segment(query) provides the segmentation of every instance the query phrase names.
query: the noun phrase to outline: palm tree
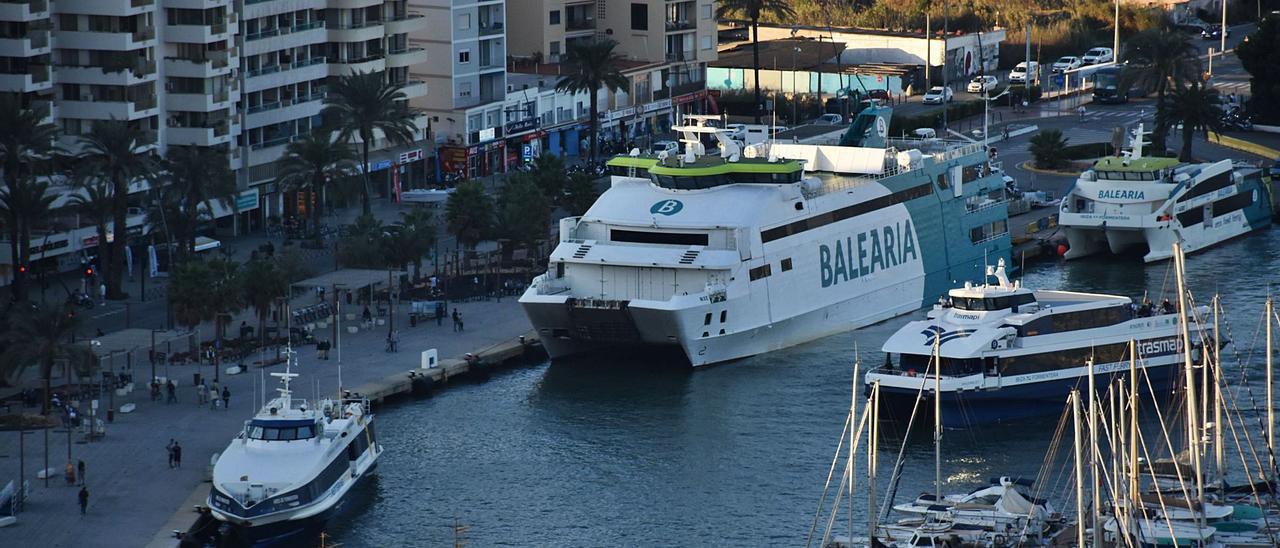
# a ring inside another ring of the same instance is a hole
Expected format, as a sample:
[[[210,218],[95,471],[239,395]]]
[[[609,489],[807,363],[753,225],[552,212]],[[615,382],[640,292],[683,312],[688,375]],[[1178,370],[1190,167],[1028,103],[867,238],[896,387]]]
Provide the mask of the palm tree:
[[[76,184],[80,191],[70,196],[68,202],[77,214],[87,219],[94,224],[99,245],[103,245],[108,239],[108,225],[113,218],[114,200],[110,183],[94,176],[77,177]]]
[[[24,177],[33,173],[32,164],[53,152],[57,129],[55,125],[44,122],[48,107],[41,106],[30,108],[24,105],[20,94],[0,93],[0,166],[3,170],[4,183],[10,192],[14,191]],[[21,226],[16,216],[16,211],[10,210],[6,225],[9,231],[9,241],[11,256],[16,264],[26,265],[29,261],[29,247],[19,247]],[[14,268],[12,293],[16,300],[26,300],[25,273]]]
[[[494,205],[480,183],[472,180],[460,183],[450,195],[446,204],[446,220],[449,232],[454,234],[459,244],[464,248],[470,249],[483,239],[493,225]]]
[[[7,371],[18,371],[34,362],[39,366],[44,395],[41,414],[48,414],[52,372],[57,362],[65,360],[74,365],[91,364],[92,354],[87,346],[71,344],[70,340],[79,324],[79,318],[70,308],[46,307],[29,314],[11,315],[9,328],[4,336],[6,349],[0,359]]]
[[[1218,91],[1203,85],[1197,81],[1193,81],[1191,85],[1184,87],[1175,87],[1166,99],[1167,103],[1160,109],[1158,118],[1163,118],[1164,126],[1169,127],[1176,123],[1181,123],[1182,144],[1179,156],[1180,161],[1192,161],[1192,138],[1197,131],[1202,132],[1207,139],[1209,131],[1220,131],[1222,113]]]
[[[188,226],[198,226],[200,219],[213,219],[213,205],[215,201],[226,207],[234,207],[237,192],[235,179],[229,167],[225,151],[208,147],[172,146],[162,163],[165,178],[181,205],[180,211],[186,217]],[[188,239],[180,241],[184,254],[194,254],[195,232],[188,233]]]
[[[17,181],[15,185],[0,189],[0,211],[4,211],[6,217],[13,220],[18,229],[18,243],[23,253],[16,264],[29,265],[31,244],[31,230],[33,223],[46,218],[57,196],[49,193],[50,184],[46,181],[36,181],[32,176],[25,176]],[[16,300],[25,300],[27,296],[14,294]]]
[[[568,179],[561,204],[573,216],[582,216],[595,202],[599,195],[595,182],[590,175],[583,173],[573,173]]]
[[[778,21],[784,21],[793,20],[795,13],[786,0],[722,0],[717,10],[717,19],[723,19],[736,15],[743,16],[750,20],[752,39],[753,63],[755,89],[755,124],[761,124],[761,111],[762,99],[760,87],[760,75],[759,40],[758,33],[761,16],[768,16]]]
[[[247,263],[242,280],[242,301],[255,311],[258,321],[259,341],[265,341],[265,327],[266,319],[277,299],[286,296],[288,289],[288,283],[285,279],[285,275],[273,259],[259,258]]]
[[[1155,91],[1157,95],[1157,109],[1163,108],[1167,92],[1186,83],[1200,78],[1200,67],[1197,50],[1184,33],[1165,28],[1153,28],[1138,33],[1130,39],[1123,56],[1125,62],[1130,64],[1130,70],[1126,71],[1126,78],[1145,89]],[[1168,126],[1157,117],[1156,126],[1153,131],[1153,142],[1160,150],[1164,149]],[[1125,87],[1129,84],[1122,82]]]
[[[1051,169],[1061,167],[1065,162],[1065,152],[1068,140],[1064,138],[1060,129],[1051,129],[1042,131],[1030,139],[1029,150],[1033,156],[1036,168]]]
[[[590,148],[592,161],[597,160],[598,144],[599,117],[598,106],[598,91],[603,87],[611,91],[629,89],[629,81],[621,72],[622,57],[614,52],[617,43],[611,40],[584,40],[568,47],[565,64],[571,67],[569,73],[561,77],[556,84],[556,91],[574,93],[587,93],[589,97],[591,132]]]
[[[360,140],[363,177],[363,186],[361,190],[363,214],[371,214],[369,172],[369,150],[375,136],[374,131],[380,131],[391,143],[406,144],[413,142],[418,129],[414,121],[419,115],[419,111],[408,106],[407,96],[401,91],[402,85],[387,82],[382,72],[357,72],[340,78],[334,84],[325,100],[324,118],[335,126],[343,141]]]
[[[315,198],[313,207],[311,207],[313,235],[318,238],[321,218],[321,202],[325,188],[328,183],[355,173],[357,168],[355,158],[349,146],[334,140],[331,133],[323,131],[313,131],[302,138],[288,144],[284,157],[278,162],[277,180],[281,187],[293,191],[306,190],[311,192]]]
[[[503,246],[503,258],[509,260],[515,245],[531,248],[540,240],[546,239],[548,231],[550,204],[535,182],[526,176],[514,176],[509,178],[502,190],[498,203],[496,228],[499,236],[514,244]]]
[[[433,216],[430,211],[424,208],[414,208],[410,212],[400,212],[400,220],[395,223],[397,230],[405,235],[407,256],[411,257],[410,261],[414,266],[414,280],[421,279],[421,271],[422,257],[428,253],[436,244],[436,224]]]
[[[80,169],[87,173],[96,173],[111,183],[113,198],[113,232],[117,237],[111,242],[99,242],[100,269],[106,282],[108,299],[124,298],[122,287],[124,264],[123,248],[127,243],[128,228],[127,223],[129,184],[138,179],[152,179],[158,174],[157,164],[152,155],[141,150],[145,143],[145,133],[138,127],[131,126],[127,121],[114,120],[94,122],[90,132],[80,137],[82,144]]]

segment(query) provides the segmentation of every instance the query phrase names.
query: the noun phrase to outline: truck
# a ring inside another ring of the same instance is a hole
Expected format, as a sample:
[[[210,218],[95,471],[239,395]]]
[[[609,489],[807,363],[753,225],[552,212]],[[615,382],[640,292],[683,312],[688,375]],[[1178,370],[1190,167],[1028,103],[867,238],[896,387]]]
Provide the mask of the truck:
[[[1092,76],[1094,81],[1093,100],[1097,103],[1127,103],[1131,96],[1140,96],[1144,94],[1140,86],[1135,86],[1126,75],[1124,66],[1112,66],[1099,69]]]

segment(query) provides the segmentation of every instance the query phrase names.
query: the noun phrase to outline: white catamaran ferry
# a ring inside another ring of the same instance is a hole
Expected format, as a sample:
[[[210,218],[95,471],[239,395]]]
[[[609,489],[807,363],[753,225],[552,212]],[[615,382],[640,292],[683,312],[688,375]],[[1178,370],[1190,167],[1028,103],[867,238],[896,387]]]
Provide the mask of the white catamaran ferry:
[[[220,455],[215,464],[208,503],[213,517],[231,526],[234,536],[252,544],[269,544],[287,540],[319,529],[328,518],[339,509],[353,486],[372,471],[383,449],[377,440],[367,400],[345,397],[340,400],[321,400],[317,406],[293,397],[288,383],[298,375],[287,368],[284,373],[270,373],[282,381],[278,397],[269,401]],[[289,350],[287,364],[294,362],[294,352]]]
[[[1103,157],[1081,176],[1060,204],[1059,225],[1065,229],[1069,248],[1064,258],[1072,259],[1107,251],[1118,254],[1145,247],[1144,262],[1170,259],[1173,242],[1179,241],[1189,254],[1264,227],[1271,222],[1269,200],[1259,169],[1225,160],[1212,163],[1181,164],[1175,158],[1143,157],[1143,127],[1139,125],[1132,139],[1131,151],[1120,157]]]
[[[1089,372],[1088,361],[1093,360],[1096,386],[1105,386],[1114,374],[1129,374],[1129,340],[1136,341],[1138,369],[1143,370],[1158,394],[1176,376],[1183,359],[1178,317],[1170,304],[1134,306],[1129,297],[1062,291],[1032,290],[1009,281],[1002,263],[987,272],[996,284],[969,285],[949,291],[949,303],[936,305],[925,320],[910,322],[885,341],[886,364],[867,373],[865,383],[880,383],[881,394],[910,410],[918,396],[931,401],[936,390],[941,393],[941,422],[945,427],[958,428],[1059,412],[1069,390],[1086,386]],[[941,359],[940,372],[931,368],[935,352]],[[1207,307],[1199,307],[1198,313],[1207,314]]]
[[[613,183],[584,216],[561,220],[560,242],[550,258],[548,272],[535,278],[520,301],[552,357],[625,346],[679,348],[694,366],[722,362],[779,349],[917,310],[958,282],[980,274],[983,263],[1010,255],[1005,188],[999,172],[993,171],[983,143],[887,139],[891,109],[873,106],[859,114],[838,146],[760,143],[741,152],[725,131],[702,123],[680,127],[686,151],[679,155],[617,157],[609,162]],[[704,155],[700,136],[710,134],[720,141],[720,156]]]

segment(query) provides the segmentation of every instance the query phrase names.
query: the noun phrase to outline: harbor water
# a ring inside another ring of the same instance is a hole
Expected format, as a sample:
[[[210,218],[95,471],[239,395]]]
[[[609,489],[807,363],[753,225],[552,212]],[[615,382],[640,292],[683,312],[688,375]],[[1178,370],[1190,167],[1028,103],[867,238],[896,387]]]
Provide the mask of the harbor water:
[[[376,473],[329,528],[333,540],[348,548],[402,545],[441,546],[464,540],[467,546],[803,546],[849,406],[856,346],[865,366],[882,363],[879,345],[908,318],[899,319],[751,359],[698,370],[608,356],[497,373],[488,382],[451,388],[434,397],[383,407],[378,418],[385,448]],[[1242,373],[1231,353],[1237,350],[1243,360],[1253,350],[1248,384],[1259,399],[1263,393],[1261,311],[1268,285],[1280,270],[1280,230],[1270,229],[1187,258],[1189,285],[1201,305],[1219,292],[1234,345],[1222,351],[1231,379]],[[1070,495],[1070,431],[1066,432],[1055,465],[1043,467],[1059,418],[1052,415],[1039,420],[944,433],[943,474],[945,492],[966,491],[998,475],[1034,477],[1046,467],[1037,495],[1050,497],[1060,509],[1071,508],[1060,495]],[[1169,263],[1143,265],[1133,257],[1030,264],[1023,278],[1026,286],[1120,294],[1140,299],[1146,291],[1157,304],[1176,284]],[[933,443],[927,431],[909,439],[898,503],[934,489]],[[891,433],[881,444],[880,490],[884,489],[902,437]],[[854,531],[865,534],[867,499],[860,493],[854,507]],[[865,482],[865,459],[860,459],[859,494]],[[836,532],[848,530],[843,514]]]

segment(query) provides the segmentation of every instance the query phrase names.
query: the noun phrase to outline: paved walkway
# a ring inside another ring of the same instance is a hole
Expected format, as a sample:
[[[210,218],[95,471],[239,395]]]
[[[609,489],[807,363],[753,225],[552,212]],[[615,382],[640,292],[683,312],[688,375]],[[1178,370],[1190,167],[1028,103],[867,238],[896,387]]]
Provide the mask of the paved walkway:
[[[145,387],[117,400],[117,405],[132,401],[139,407],[133,414],[117,415],[104,440],[81,444],[82,435],[72,437],[71,458],[86,461],[90,502],[87,516],[78,515],[77,489],[66,485],[60,473],[66,462],[68,439],[65,430],[50,434],[49,463],[60,472],[47,486],[34,476],[43,463],[43,434],[26,435],[26,476],[32,487],[27,507],[16,526],[0,529],[0,546],[82,547],[136,547],[146,545],[201,482],[212,455],[225,447],[260,405],[255,400],[263,374],[252,368],[248,374],[221,377],[232,393],[230,409],[215,411],[195,404],[196,394],[190,382],[196,366],[174,366],[172,377],[184,383],[178,392],[179,403],[150,402]],[[396,321],[401,333],[400,353],[384,353],[385,326],[343,338],[343,382],[348,388],[418,366],[419,351],[438,347],[441,357],[454,357],[523,334],[531,328],[513,297],[499,301],[457,303],[467,330],[455,334],[448,319],[439,327],[432,321],[409,329],[406,310],[399,310]],[[337,351],[330,361],[317,360],[314,346],[299,351],[301,393],[310,396],[309,386],[333,393],[337,388]],[[18,476],[18,433],[0,433],[0,477],[5,481]],[[183,466],[175,470],[168,469],[165,447],[172,437],[183,446]],[[268,389],[276,388],[268,375]]]

